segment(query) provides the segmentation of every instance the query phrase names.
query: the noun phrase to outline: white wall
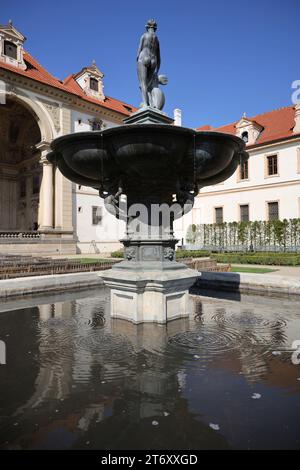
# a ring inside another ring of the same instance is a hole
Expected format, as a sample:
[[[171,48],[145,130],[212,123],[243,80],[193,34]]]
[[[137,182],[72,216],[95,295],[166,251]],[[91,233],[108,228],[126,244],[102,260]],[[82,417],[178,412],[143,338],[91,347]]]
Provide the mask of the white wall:
[[[78,111],[76,111],[72,110],[71,114],[72,126],[71,124],[72,132],[81,132],[90,131],[91,129],[90,125],[89,120],[93,120],[95,117],[95,115],[88,114]],[[99,118],[103,121],[105,128],[116,127],[118,124],[109,121],[103,118]],[[78,123],[79,119],[81,122],[81,124]],[[97,115],[97,120],[99,117]]]
[[[202,189],[197,199],[198,214],[194,219],[193,223],[214,223],[215,212],[214,207],[223,207],[223,213],[224,221],[240,221],[240,215],[239,204],[249,204],[249,214],[250,220],[267,220],[267,202],[275,201],[279,201],[279,219],[300,217],[299,207],[300,193],[300,185],[299,160],[298,150],[300,147],[300,141],[293,141],[283,144],[275,144],[264,149],[251,150],[248,163],[249,177],[248,181],[238,181],[238,171],[227,180],[217,185],[207,187]],[[278,175],[274,176],[265,176],[265,161],[266,155],[278,154]]]
[[[97,191],[92,188],[73,184],[73,209],[74,227],[77,238],[77,248],[79,253],[107,253],[118,249],[122,246],[118,240],[124,236],[125,226],[123,222],[119,222],[115,217],[108,213],[104,206],[103,199],[100,198]],[[72,132],[80,132],[91,131],[89,120],[93,120],[95,116],[77,111],[72,111]],[[93,225],[92,220],[92,207],[102,207],[103,220],[100,225]],[[106,128],[114,127],[118,125],[101,118],[105,124]]]
[[[109,214],[104,206],[104,200],[98,195],[97,190],[81,186],[81,190],[77,184],[74,189],[75,193],[76,207],[75,205],[76,216],[75,214],[76,221],[77,245],[79,253],[98,253],[96,252],[107,253],[118,249],[122,246],[118,240],[124,236],[125,225],[123,221],[118,221],[113,215]],[[102,208],[103,219],[99,225],[92,225],[92,208],[93,206]],[[95,240],[95,244],[91,242]]]

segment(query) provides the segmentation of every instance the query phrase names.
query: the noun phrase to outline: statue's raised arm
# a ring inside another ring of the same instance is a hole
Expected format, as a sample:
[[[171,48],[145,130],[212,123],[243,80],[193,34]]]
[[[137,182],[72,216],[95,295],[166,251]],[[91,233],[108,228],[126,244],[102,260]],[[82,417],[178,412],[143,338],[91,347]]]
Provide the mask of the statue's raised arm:
[[[137,65],[138,75],[143,101],[143,106],[151,106],[162,110],[162,108],[164,101],[163,93],[158,88],[158,83],[165,84],[166,82],[166,77],[161,81],[158,76],[158,72],[161,64],[160,49],[159,41],[156,35],[157,25],[154,19],[147,21],[146,27],[146,31],[141,37],[137,54]],[[163,98],[158,100],[155,95],[159,94],[157,91],[158,89]]]

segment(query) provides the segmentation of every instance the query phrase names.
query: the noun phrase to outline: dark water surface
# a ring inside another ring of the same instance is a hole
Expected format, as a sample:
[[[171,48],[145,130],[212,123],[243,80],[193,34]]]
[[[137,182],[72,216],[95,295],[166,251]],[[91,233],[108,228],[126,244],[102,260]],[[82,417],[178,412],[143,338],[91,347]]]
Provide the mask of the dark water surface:
[[[247,296],[237,301],[191,296],[194,312],[190,319],[174,321],[165,326],[153,325],[135,325],[119,320],[111,320],[109,316],[109,293],[100,289],[83,293],[35,299],[0,305],[0,339],[6,343],[7,365],[0,365],[0,449],[153,449],[300,448],[300,366],[292,363],[292,342],[300,339],[300,302]]]

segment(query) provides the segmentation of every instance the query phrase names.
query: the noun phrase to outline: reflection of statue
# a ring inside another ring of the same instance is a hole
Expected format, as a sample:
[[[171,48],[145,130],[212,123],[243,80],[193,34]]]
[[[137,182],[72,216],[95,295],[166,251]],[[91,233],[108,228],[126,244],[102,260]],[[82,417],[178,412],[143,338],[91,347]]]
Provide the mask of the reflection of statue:
[[[164,97],[160,89],[159,91],[158,84],[166,84],[166,77],[157,75],[160,67],[160,48],[158,39],[155,33],[157,25],[154,19],[148,21],[146,26],[147,32],[143,34],[141,38],[137,55],[137,68],[143,100],[143,106],[151,106],[162,110],[164,103]]]

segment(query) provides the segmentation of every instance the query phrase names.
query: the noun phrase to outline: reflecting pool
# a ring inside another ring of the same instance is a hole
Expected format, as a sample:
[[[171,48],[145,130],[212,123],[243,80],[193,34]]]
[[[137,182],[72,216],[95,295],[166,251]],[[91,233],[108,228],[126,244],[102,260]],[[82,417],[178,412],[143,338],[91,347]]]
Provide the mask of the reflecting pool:
[[[188,319],[175,320],[167,325],[146,324],[137,326],[122,320],[112,320],[109,315],[109,291],[100,289],[78,293],[36,298],[0,304],[0,339],[6,344],[6,365],[0,365],[0,449],[219,449],[300,448],[300,367],[292,357],[297,357],[292,347],[293,342],[300,339],[300,301],[246,296],[238,300],[192,295],[193,315]]]

